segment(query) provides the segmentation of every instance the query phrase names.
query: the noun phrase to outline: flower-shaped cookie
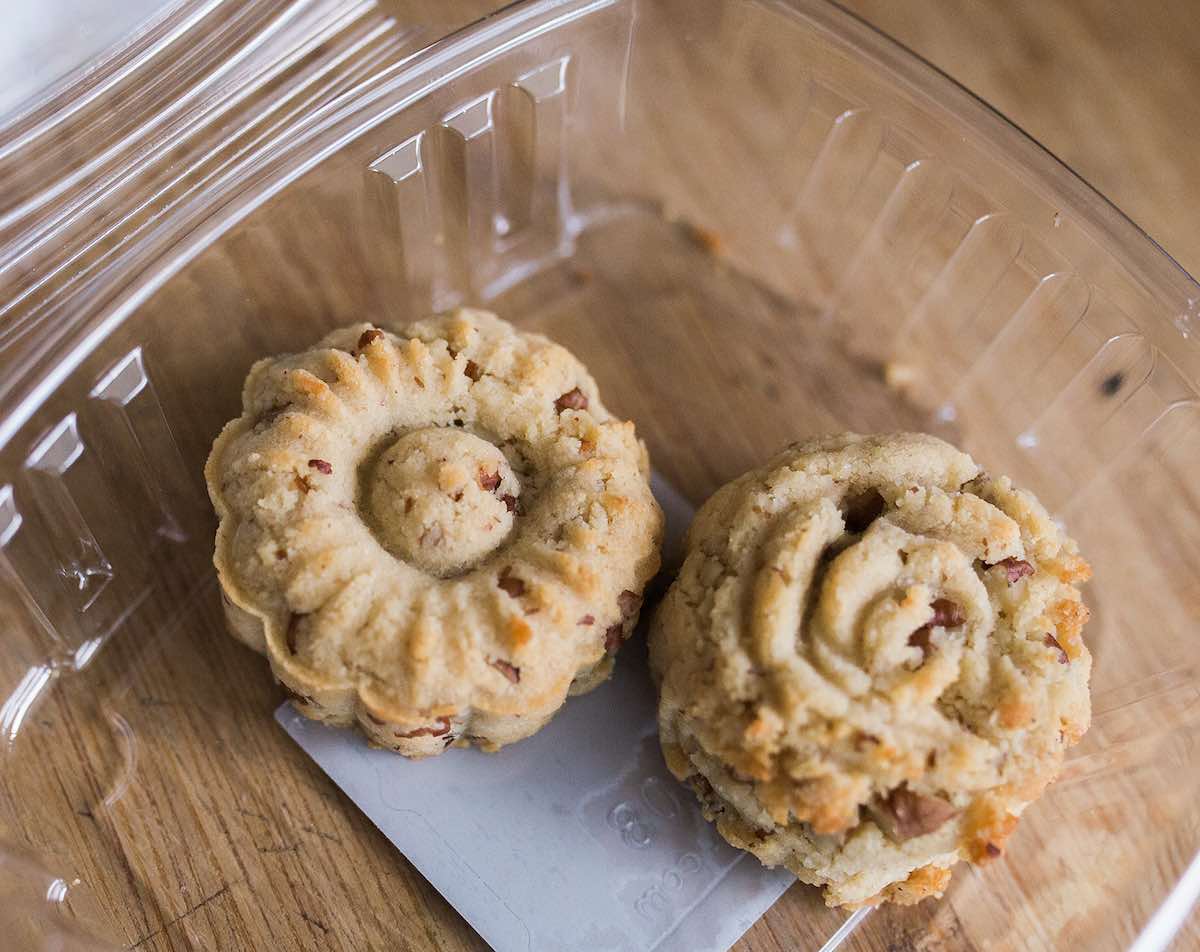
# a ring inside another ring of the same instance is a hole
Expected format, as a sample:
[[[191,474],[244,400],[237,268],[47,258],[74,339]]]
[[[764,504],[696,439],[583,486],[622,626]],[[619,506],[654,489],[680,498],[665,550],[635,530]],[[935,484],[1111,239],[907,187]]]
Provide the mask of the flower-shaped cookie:
[[[665,757],[674,774],[690,783],[725,839],[772,865],[784,864],[804,882],[822,886],[829,905],[915,900],[942,892],[958,859],[980,862],[998,856],[1021,811],[1056,776],[1066,748],[1080,739],[1090,721],[1090,656],[1079,635],[1087,614],[1076,586],[1090,574],[1076,548],[1030,494],[981,473],[970,457],[938,439],[917,433],[870,437],[843,435],[798,444],[719,490],[701,509],[688,535],[686,561],[651,625],[651,662],[661,685],[660,728]]]
[[[242,413],[217,438],[205,470],[219,522],[215,559],[231,631],[265,655],[304,715],[337,725],[359,724],[371,741],[412,757],[439,753],[455,741],[492,749],[529,736],[546,723],[568,695],[593,688],[611,672],[613,654],[637,621],[644,586],[657,570],[663,517],[649,490],[647,456],[632,423],[613,419],[601,404],[593,379],[571,353],[539,335],[520,332],[489,313],[465,310],[413,324],[397,335],[364,324],[335,331],[308,352],[259,361],[246,379]]]

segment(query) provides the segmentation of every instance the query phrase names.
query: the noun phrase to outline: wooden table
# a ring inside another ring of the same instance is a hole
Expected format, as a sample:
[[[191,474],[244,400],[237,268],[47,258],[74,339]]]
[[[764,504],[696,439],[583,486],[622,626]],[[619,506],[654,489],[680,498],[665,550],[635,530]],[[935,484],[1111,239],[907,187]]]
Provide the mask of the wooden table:
[[[1050,150],[1134,220],[1193,275],[1200,273],[1200,232],[1194,224],[1200,189],[1200,149],[1196,148],[1200,115],[1200,8],[1190,0],[1158,0],[1152,4],[1110,0],[840,0],[843,7],[904,44],[990,104]],[[491,0],[382,0],[382,6],[403,22],[437,22],[453,28],[503,5]]]
[[[102,731],[77,738],[80,748],[61,755],[67,768],[30,779],[11,811],[31,825],[41,821],[35,796],[68,800],[77,807],[41,836],[92,856],[99,881],[124,868],[129,876],[89,907],[86,893],[70,900],[78,912],[105,921],[104,908],[141,908],[140,921],[117,924],[130,949],[350,949],[346,936],[361,936],[358,947],[450,951],[483,948],[480,938],[329,781],[277,732],[251,729],[250,724],[268,719],[280,696],[267,690],[265,663],[248,664],[244,650],[225,638],[216,649],[199,643],[168,652],[152,640],[140,645],[118,639],[97,663],[101,680],[110,676],[141,739],[140,756],[154,758],[156,779],[132,789],[111,810],[98,807],[105,794],[68,768],[86,748],[100,761],[113,740]],[[1200,273],[1200,233],[1194,227],[1194,194],[1200,191],[1200,156],[1192,131],[1200,127],[1200,11],[1190,0],[1167,0],[1149,7],[1112,0],[925,0],[845,0],[848,8],[901,40],[1006,113],[1122,207],[1194,273]],[[651,374],[655,356],[630,352],[598,374],[615,393],[615,407],[636,417],[652,445],[676,442],[667,473],[696,498],[730,474],[706,469],[699,434],[667,434],[616,386],[622,373]],[[812,890],[793,888],[743,939],[738,949],[772,952],[818,947],[843,914],[826,911]],[[976,948],[949,906],[926,905],[889,917],[886,929],[868,919],[853,948],[912,950]],[[384,6],[403,22],[437,20],[448,29],[489,11],[494,3],[385,0]],[[243,368],[230,366],[218,341],[198,341],[193,359],[212,374],[217,414],[233,414]],[[790,434],[764,426],[762,432],[725,434],[724,466],[750,465]],[[720,333],[706,339],[698,314],[694,338],[682,324],[670,359],[699,367],[721,349]],[[87,699],[67,696],[41,712],[47,730],[91,722]],[[171,290],[158,305],[167,313],[236,280],[214,260],[206,287]],[[220,626],[214,587],[206,586],[187,607],[191,632],[216,631]],[[563,319],[555,333],[583,352],[597,351],[595,324]],[[206,417],[179,434],[189,463],[201,458],[215,419]],[[600,247],[591,281],[605,282],[604,267],[621,249]],[[268,779],[251,769],[256,758],[286,767]],[[170,817],[159,830],[139,829],[130,817]],[[800,383],[780,380],[785,399],[803,399]],[[311,869],[338,886],[321,891],[309,884]],[[297,910],[285,920],[263,915],[263,908]],[[821,355],[787,353],[783,361],[820,361]],[[135,661],[143,675],[132,681],[120,672]],[[201,848],[211,854],[196,870],[189,857]],[[255,328],[245,328],[244,352],[253,352]],[[770,388],[771,354],[760,356]],[[887,403],[884,391],[861,398]],[[103,840],[107,853],[85,844]],[[778,302],[763,300],[767,317]],[[171,732],[155,727],[170,717]],[[897,411],[895,425],[911,422]]]
[[[841,0],[844,7],[900,41],[1006,115],[1117,205],[1193,274],[1200,274],[1200,232],[1194,222],[1200,201],[1200,43],[1200,6],[1190,0],[1164,0],[1150,5],[1101,0]],[[815,948],[824,941],[832,921],[809,890],[794,888],[747,933],[736,949],[759,952]],[[886,931],[869,921],[856,935],[853,949],[924,951],[975,947],[950,911],[918,907],[890,920]],[[463,934],[441,916],[421,930],[437,930],[429,943],[413,928],[415,948],[440,947],[449,934]],[[1198,941],[1194,918],[1177,945]],[[403,19],[408,0],[388,0],[394,13]]]
[[[1193,226],[1200,182],[1200,151],[1195,147],[1200,110],[1200,7],[1188,0],[1171,0],[1142,4],[1105,0],[1012,0],[998,4],[977,0],[845,0],[842,5],[906,45],[998,109],[1057,156],[1126,213],[1193,275],[1200,273],[1200,232]]]

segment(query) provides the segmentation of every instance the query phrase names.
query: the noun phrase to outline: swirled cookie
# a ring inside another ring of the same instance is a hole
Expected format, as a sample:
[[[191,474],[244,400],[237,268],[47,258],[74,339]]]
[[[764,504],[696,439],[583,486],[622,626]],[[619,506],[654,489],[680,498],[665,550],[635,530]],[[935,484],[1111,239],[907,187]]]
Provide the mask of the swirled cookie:
[[[958,859],[980,862],[999,855],[1022,810],[1056,776],[1065,750],[1088,728],[1090,656],[1080,637],[1087,614],[1077,587],[1090,573],[1076,549],[1032,495],[980,472],[970,457],[930,435],[840,436],[799,443],[719,490],[699,511],[688,535],[685,562],[651,624],[651,662],[660,686],[660,736],[670,770],[693,787],[724,838],[770,865],[784,864],[802,881],[823,887],[829,905],[857,905],[889,900],[908,904],[942,892]]]
[[[258,361],[245,382],[242,416],[228,424],[215,442],[205,473],[218,519],[215,558],[230,629],[266,656],[304,715],[338,725],[359,724],[371,741],[411,757],[437,754],[454,742],[492,749],[531,735],[547,722],[569,694],[591,689],[609,674],[617,647],[637,621],[644,586],[657,570],[663,517],[649,490],[647,455],[631,423],[610,417],[586,368],[568,351],[539,335],[522,333],[489,313],[465,310],[413,324],[397,336],[366,324],[335,330],[310,351]]]

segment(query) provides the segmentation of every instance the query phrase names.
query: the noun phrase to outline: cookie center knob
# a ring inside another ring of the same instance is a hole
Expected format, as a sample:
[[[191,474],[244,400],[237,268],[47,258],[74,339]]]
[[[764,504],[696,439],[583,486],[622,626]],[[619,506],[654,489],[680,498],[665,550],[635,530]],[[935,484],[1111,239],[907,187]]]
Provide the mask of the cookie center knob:
[[[395,556],[437,576],[450,576],[469,569],[496,548],[512,530],[520,486],[504,455],[496,446],[470,433],[448,428],[429,428],[405,434],[380,456],[365,495],[372,519],[384,545]]]

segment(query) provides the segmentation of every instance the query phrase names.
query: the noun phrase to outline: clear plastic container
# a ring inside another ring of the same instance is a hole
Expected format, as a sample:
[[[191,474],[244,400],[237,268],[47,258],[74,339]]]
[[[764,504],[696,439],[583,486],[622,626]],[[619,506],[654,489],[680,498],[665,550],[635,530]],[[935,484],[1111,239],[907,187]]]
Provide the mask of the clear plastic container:
[[[192,2],[173,6],[122,47],[7,118],[0,130],[0,740],[0,922],[16,948],[237,948],[269,922],[282,947],[471,947],[476,938],[277,729],[266,665],[224,635],[209,555],[214,526],[199,477],[213,435],[238,409],[241,378],[256,357],[304,346],[335,325],[365,318],[392,323],[461,302],[477,302],[568,344],[591,366],[612,406],[636,420],[658,470],[695,502],[787,440],[830,429],[922,428],[958,439],[985,464],[1030,486],[1070,526],[1093,565],[1094,725],[1056,785],[1024,818],[1005,860],[979,873],[961,868],[945,900],[873,913],[840,939],[846,948],[1154,948],[1200,941],[1189,910],[1199,890],[1200,498],[1194,479],[1200,459],[1200,287],[1130,222],[1047,153],[947,79],[838,9],[815,0],[549,0],[517,4],[444,40],[397,27],[369,2]],[[749,935],[753,948],[820,946],[846,920],[796,886]]]

